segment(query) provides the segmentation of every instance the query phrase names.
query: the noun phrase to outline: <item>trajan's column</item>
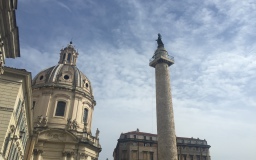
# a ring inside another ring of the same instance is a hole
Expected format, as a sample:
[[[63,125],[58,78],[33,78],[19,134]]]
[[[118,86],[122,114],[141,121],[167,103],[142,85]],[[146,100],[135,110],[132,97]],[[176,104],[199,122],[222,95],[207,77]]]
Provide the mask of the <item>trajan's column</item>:
[[[174,119],[172,100],[170,82],[170,76],[168,68],[170,65],[174,64],[174,59],[169,56],[167,52],[161,39],[161,35],[159,33],[157,41],[158,47],[149,63],[150,66],[155,68],[156,90],[156,101],[157,123],[158,145],[158,160],[177,160],[177,152],[176,139]]]

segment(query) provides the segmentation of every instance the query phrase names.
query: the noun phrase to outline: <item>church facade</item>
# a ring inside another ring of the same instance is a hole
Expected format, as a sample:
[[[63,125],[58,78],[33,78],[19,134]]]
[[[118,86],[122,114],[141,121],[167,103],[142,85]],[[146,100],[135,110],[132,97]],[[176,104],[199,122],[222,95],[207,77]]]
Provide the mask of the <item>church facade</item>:
[[[34,134],[30,141],[31,154],[33,160],[52,159],[61,159],[66,160],[79,159],[94,160],[98,159],[99,153],[102,150],[99,142],[99,132],[98,128],[93,136],[91,128],[93,113],[96,102],[94,99],[91,83],[89,79],[76,67],[76,62],[78,55],[78,53],[73,46],[71,42],[68,46],[61,50],[59,61],[57,65],[44,70],[38,73],[34,78],[32,82],[32,97],[33,105],[32,110],[34,117],[33,121],[34,129]]]

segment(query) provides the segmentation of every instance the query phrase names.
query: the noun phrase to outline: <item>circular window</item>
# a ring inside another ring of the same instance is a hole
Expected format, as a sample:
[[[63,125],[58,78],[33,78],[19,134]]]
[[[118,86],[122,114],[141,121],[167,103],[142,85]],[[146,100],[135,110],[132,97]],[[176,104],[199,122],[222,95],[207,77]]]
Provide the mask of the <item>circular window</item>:
[[[41,75],[39,79],[42,80],[44,78],[43,74],[42,77]]]
[[[86,83],[86,87],[87,89],[89,85],[87,84],[89,83]]]
[[[68,74],[67,76],[66,74],[64,77],[65,80],[68,80],[69,78]]]

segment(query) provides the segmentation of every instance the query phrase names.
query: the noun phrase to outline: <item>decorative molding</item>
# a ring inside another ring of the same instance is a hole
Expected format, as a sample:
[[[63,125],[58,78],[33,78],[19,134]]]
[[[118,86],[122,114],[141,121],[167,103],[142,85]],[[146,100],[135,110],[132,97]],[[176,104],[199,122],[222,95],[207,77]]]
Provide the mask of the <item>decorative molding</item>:
[[[13,108],[4,107],[0,107],[0,111],[2,111],[13,112]]]
[[[80,158],[87,159],[88,157],[88,155],[84,153],[80,153]]]
[[[14,125],[10,125],[10,133],[14,133],[15,129],[15,126]]]
[[[44,91],[43,90],[42,95],[50,95],[54,92],[50,91]]]
[[[75,153],[76,152],[70,151],[63,151],[62,153],[63,157],[74,157]]]
[[[47,126],[48,118],[47,116],[44,117],[41,115],[37,117],[39,118],[36,119],[38,119],[37,123],[37,127],[46,127]]]
[[[64,94],[56,94],[55,93],[54,98],[58,98],[63,97],[69,99],[71,99],[71,96]]]
[[[68,130],[77,130],[79,127],[76,120],[74,119],[72,122],[71,118],[68,118],[66,126]]]

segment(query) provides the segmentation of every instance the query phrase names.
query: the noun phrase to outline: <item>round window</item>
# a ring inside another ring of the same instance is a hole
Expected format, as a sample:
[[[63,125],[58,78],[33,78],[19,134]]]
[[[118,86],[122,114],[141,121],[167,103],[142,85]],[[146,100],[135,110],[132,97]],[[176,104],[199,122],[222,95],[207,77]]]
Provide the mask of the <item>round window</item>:
[[[41,75],[39,79],[42,80],[44,78],[43,74],[42,77]]]
[[[89,83],[86,83],[86,87],[87,89],[89,85],[87,84]]]
[[[68,80],[69,78],[68,74],[67,76],[66,74],[64,77],[65,80]]]

